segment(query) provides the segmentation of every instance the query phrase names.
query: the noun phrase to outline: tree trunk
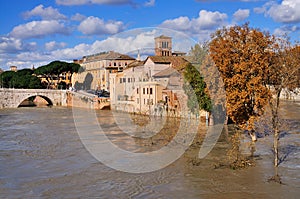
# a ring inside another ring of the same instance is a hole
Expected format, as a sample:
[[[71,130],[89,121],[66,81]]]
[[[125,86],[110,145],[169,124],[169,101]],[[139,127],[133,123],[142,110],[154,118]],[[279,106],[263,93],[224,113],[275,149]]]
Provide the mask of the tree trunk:
[[[280,135],[279,126],[279,117],[278,113],[280,98],[281,89],[280,88],[277,92],[275,100],[275,102],[272,106],[272,122],[274,134],[273,149],[274,147],[274,166],[277,167],[278,167],[279,163],[279,149],[278,151],[279,143],[279,133]]]
[[[256,142],[257,140],[257,136],[254,130],[251,130],[249,134],[252,140],[252,142]]]
[[[277,128],[274,133],[274,147],[273,145],[274,149],[274,166],[277,167],[278,167],[279,163],[279,155],[278,148],[279,136],[279,132]]]

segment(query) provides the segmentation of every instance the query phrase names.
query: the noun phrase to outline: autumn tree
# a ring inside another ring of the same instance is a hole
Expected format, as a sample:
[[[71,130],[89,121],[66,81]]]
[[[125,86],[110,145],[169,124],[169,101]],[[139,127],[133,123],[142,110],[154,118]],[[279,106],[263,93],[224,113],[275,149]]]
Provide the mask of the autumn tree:
[[[292,46],[287,38],[277,38],[274,42],[272,50],[272,54],[273,54],[270,66],[268,72],[268,86],[273,96],[269,103],[271,111],[272,117],[271,125],[274,136],[273,148],[274,150],[274,166],[278,167],[280,161],[279,157],[279,153],[278,146],[279,148],[280,126],[280,121],[279,112],[281,96],[285,91],[287,93],[296,92],[299,85],[300,59],[300,46],[298,45]]]
[[[268,70],[270,57],[270,48],[272,43],[271,36],[256,29],[251,28],[246,24],[242,26],[235,26],[221,29],[216,31],[209,46],[210,56],[218,69],[223,80],[226,94],[226,107],[228,116],[241,128],[249,131],[253,140],[256,140],[254,129],[254,124],[258,117],[262,115],[264,111],[264,106],[267,104],[270,97],[270,93],[268,88],[266,88],[266,80],[265,75]]]

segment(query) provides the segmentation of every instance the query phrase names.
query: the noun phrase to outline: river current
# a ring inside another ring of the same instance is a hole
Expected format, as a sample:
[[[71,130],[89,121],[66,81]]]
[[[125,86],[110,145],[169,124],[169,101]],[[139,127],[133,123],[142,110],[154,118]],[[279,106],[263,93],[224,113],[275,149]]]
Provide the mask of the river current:
[[[283,112],[287,118],[291,120],[292,126],[291,130],[285,133],[280,141],[282,154],[285,158],[278,169],[284,185],[266,181],[273,173],[272,136],[260,138],[256,141],[255,166],[237,170],[215,166],[227,160],[226,154],[230,144],[229,138],[232,133],[230,127],[224,129],[217,143],[211,152],[203,159],[198,159],[198,152],[206,131],[205,123],[201,126],[193,143],[179,159],[164,168],[153,172],[134,174],[116,170],[109,167],[97,160],[85,147],[77,133],[73,118],[72,109],[57,107],[5,109],[0,110],[0,198],[202,198],[299,198],[300,190],[300,105],[296,103],[286,104]],[[120,130],[116,131],[111,111],[95,111],[101,125],[106,124],[106,133],[112,142],[122,149],[136,152],[153,151],[157,150],[172,139],[178,128],[178,120],[170,118],[161,133],[149,139],[132,138]],[[147,117],[133,117],[134,122],[141,126],[148,122]],[[244,153],[247,153],[247,147],[250,140],[246,135],[243,139]]]

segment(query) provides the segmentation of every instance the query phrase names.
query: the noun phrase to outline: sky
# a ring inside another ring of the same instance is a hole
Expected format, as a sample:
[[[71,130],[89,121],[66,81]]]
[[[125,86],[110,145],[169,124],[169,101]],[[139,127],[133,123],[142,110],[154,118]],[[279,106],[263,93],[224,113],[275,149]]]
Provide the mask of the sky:
[[[249,21],[249,27],[258,28],[262,31],[266,31],[278,36],[286,34],[294,41],[300,41],[300,0],[0,0],[0,68],[7,71],[12,64],[20,69],[25,68],[38,67],[55,60],[71,62],[75,59],[80,59],[84,56],[112,50],[134,56],[138,51],[146,54],[154,48],[154,37],[162,35],[173,36],[173,50],[187,52],[192,46],[198,42],[202,43],[210,40],[210,35],[220,28],[235,25],[241,25]]]

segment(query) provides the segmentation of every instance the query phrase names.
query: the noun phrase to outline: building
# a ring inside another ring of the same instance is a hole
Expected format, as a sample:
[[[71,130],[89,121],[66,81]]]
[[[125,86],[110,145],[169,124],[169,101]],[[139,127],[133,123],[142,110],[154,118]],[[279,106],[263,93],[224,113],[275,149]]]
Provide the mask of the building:
[[[155,38],[155,55],[158,56],[172,56],[172,38],[164,35],[163,35],[160,36]]]
[[[110,88],[109,79],[109,75],[123,70],[125,68],[131,63],[135,61],[135,59],[127,55],[122,54],[112,51],[107,52],[103,52],[93,55],[85,56],[80,60],[74,60],[75,63],[79,63],[81,66],[80,72],[73,74],[72,81],[72,86],[78,89],[91,90],[89,89],[96,90],[109,90]]]
[[[111,98],[111,108],[116,110],[135,113],[158,115],[162,115],[183,116],[187,110],[186,106],[184,105],[187,101],[187,98],[183,90],[183,80],[182,73],[188,62],[183,57],[165,56],[149,56],[145,61],[135,65],[129,65],[129,67],[118,73],[112,74],[110,77],[110,84],[112,85],[110,90]]]
[[[13,71],[17,72],[15,71],[17,71],[17,66],[10,66],[10,70]]]
[[[72,81],[72,73],[68,71],[69,72],[64,72],[58,75],[39,75],[37,76],[40,80],[42,84],[46,86],[47,89],[65,89],[70,87],[71,85],[72,87],[71,79]]]
[[[119,71],[110,75],[110,95],[111,109],[115,110],[141,114],[161,116],[188,117],[192,117],[205,116],[206,112],[202,111],[195,115],[191,114],[187,105],[188,97],[183,89],[184,83],[184,79],[183,74],[186,68],[190,63],[184,52],[176,51],[172,53],[172,38],[163,35],[155,38],[155,56],[149,56],[143,61],[139,61],[137,60],[128,65],[123,71]]]

